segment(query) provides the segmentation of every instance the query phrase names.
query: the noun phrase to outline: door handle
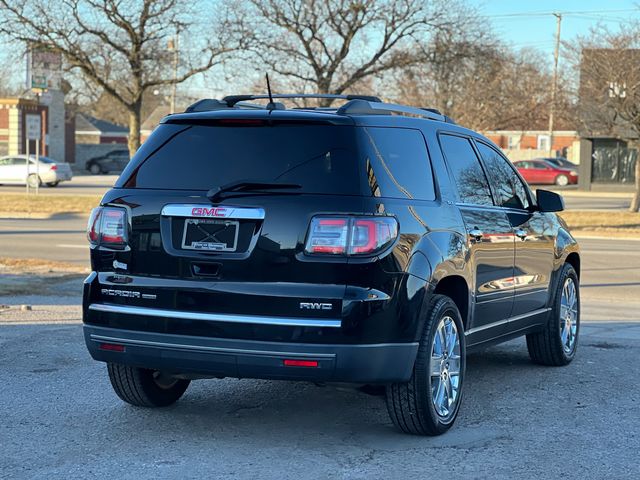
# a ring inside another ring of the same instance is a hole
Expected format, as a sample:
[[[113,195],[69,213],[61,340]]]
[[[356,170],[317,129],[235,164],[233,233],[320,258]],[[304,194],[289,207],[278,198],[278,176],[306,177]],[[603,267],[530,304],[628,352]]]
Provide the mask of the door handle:
[[[476,227],[472,228],[468,233],[472,241],[476,241],[476,242],[481,240],[483,236],[483,232],[479,229]]]
[[[516,236],[522,240],[525,240],[528,234],[528,233],[526,230],[522,229],[516,229],[514,233]]]

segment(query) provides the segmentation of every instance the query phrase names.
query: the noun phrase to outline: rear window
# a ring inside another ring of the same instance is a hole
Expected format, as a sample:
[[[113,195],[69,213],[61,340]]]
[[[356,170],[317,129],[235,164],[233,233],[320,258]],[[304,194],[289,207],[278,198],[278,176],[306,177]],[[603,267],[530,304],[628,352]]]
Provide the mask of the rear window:
[[[238,126],[161,124],[136,154],[116,183],[116,187],[191,190],[207,190],[240,180],[300,184],[304,193],[360,194],[358,151],[355,127],[300,124],[283,124],[256,126]]]

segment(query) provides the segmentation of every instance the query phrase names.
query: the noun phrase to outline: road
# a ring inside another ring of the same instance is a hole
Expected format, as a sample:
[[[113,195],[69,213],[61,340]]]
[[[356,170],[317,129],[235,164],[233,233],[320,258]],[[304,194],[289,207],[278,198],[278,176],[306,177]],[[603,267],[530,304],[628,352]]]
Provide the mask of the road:
[[[638,374],[640,367],[640,242],[584,239],[583,252],[581,347],[575,362],[564,368],[545,368],[530,364],[522,338],[469,357],[464,405],[456,426],[444,437],[422,438],[397,434],[388,419],[383,399],[336,386],[319,387],[312,384],[229,379],[194,381],[182,400],[170,408],[151,411],[133,408],[122,403],[111,390],[104,365],[92,361],[84,348],[80,323],[80,279],[60,286],[52,296],[0,297],[0,304],[32,304],[34,310],[22,312],[14,308],[0,312],[0,478],[185,478],[346,479],[442,477],[453,478],[637,478],[640,429]],[[49,233],[56,237],[78,233]],[[78,253],[68,248],[66,254]]]
[[[74,177],[71,181],[65,182],[61,182],[58,186],[53,188],[44,186],[40,189],[40,193],[48,195],[103,195],[107,190],[113,186],[118,177],[117,175],[79,175]],[[24,193],[26,187],[23,185],[0,185],[0,193]]]
[[[86,239],[86,227],[87,219],[79,215],[60,215],[50,219],[0,219],[0,257],[25,258],[37,258],[83,264],[88,264],[89,258],[89,251]]]

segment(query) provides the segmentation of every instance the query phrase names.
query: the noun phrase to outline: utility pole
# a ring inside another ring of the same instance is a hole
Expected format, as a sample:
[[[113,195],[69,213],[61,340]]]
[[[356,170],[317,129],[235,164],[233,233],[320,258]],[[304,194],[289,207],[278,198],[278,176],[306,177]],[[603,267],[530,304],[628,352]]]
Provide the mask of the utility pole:
[[[178,77],[179,51],[179,27],[176,27],[176,33],[175,38],[169,41],[169,46],[173,51],[173,77],[172,91],[170,105],[170,113],[175,113],[176,105],[177,75]]]
[[[562,15],[559,13],[553,13],[557,20],[556,37],[554,56],[554,65],[552,81],[551,98],[548,129],[549,144],[548,151],[549,157],[553,157],[553,142],[554,118],[556,107],[556,103],[558,79],[558,66],[560,42],[561,27]]]

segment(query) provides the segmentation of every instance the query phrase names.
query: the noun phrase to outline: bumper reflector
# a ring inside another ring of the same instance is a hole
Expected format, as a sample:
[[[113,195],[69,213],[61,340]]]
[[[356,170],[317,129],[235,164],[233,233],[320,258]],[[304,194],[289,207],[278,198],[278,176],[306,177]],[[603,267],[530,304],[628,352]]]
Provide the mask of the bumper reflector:
[[[106,343],[102,343],[99,345],[99,349],[102,350],[118,352],[124,352],[125,350],[125,346],[123,345],[114,344]]]
[[[285,359],[283,362],[284,366],[297,367],[318,367],[318,361],[312,360],[303,360],[289,359]]]

